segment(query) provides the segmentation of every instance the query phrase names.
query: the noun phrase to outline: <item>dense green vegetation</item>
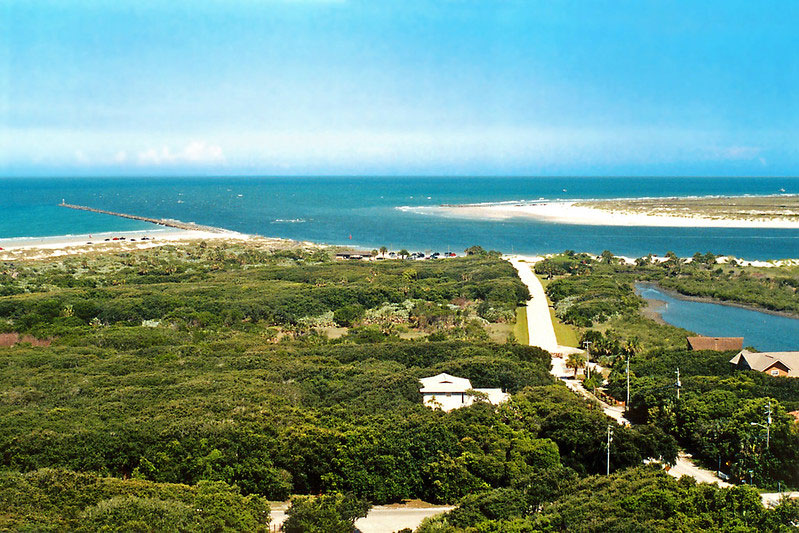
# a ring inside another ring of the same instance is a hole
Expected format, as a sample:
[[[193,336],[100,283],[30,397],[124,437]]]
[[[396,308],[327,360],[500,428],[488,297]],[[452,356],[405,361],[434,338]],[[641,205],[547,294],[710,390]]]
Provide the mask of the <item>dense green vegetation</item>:
[[[597,261],[591,256],[568,251],[536,264],[536,272],[543,275],[554,276],[603,272],[613,274],[612,279],[617,281],[627,279],[630,273],[637,281],[647,281],[688,296],[710,298],[799,315],[799,267],[791,265],[776,267],[743,266],[734,261],[719,264],[714,254],[695,254],[689,262],[671,253],[667,253],[664,261],[655,261],[651,255],[637,259],[635,265],[625,265],[606,251]],[[616,288],[607,277],[600,282],[596,278],[587,291],[581,292],[586,301],[610,296]],[[607,308],[589,306],[588,312],[572,312],[573,324],[584,325],[594,317],[601,321],[603,316],[608,317]],[[618,312],[635,305],[625,298],[613,311]],[[566,297],[570,296],[568,286],[559,288]],[[616,294],[623,298],[628,295],[623,291]]]
[[[632,393],[628,416],[638,425],[614,429],[609,478],[605,476],[607,419],[600,409],[551,378],[549,353],[513,342],[489,343],[487,328],[514,321],[517,306],[529,296],[510,264],[476,247],[468,258],[434,261],[335,262],[322,249],[271,250],[257,245],[179,246],[124,254],[3,265],[0,269],[0,332],[27,334],[51,342],[0,348],[0,529],[73,530],[257,531],[268,526],[268,500],[320,493],[316,498],[295,497],[288,527],[298,531],[346,530],[370,505],[412,498],[460,505],[455,511],[422,527],[422,531],[777,531],[799,517],[794,503],[767,512],[750,488],[719,489],[671,479],[655,468],[639,467],[646,458],[674,461],[678,443],[737,479],[772,488],[778,480],[799,486],[799,431],[786,411],[799,408],[799,381],[733,370],[727,362],[732,354],[685,352],[685,332],[647,319],[632,286],[637,281],[703,287],[718,275],[738,287],[764,286],[792,275],[790,270],[775,270],[770,281],[748,268],[712,265],[712,256],[624,266],[608,253],[597,259],[569,252],[537,264],[559,319],[576,327],[598,361],[611,369],[606,391],[621,400],[626,394],[625,362],[630,357]],[[496,407],[483,402],[445,414],[422,406],[417,379],[443,372],[469,378],[475,387],[499,387],[513,394],[510,402]],[[761,426],[768,401],[774,413],[767,447]],[[680,399],[676,397],[674,370],[681,368]]]
[[[520,481],[552,476],[570,478],[604,472],[606,418],[597,407],[576,396],[549,376],[550,355],[539,348],[486,341],[484,324],[508,319],[529,295],[510,265],[488,253],[447,261],[332,262],[318,250],[273,252],[248,245],[220,248],[198,246],[170,247],[112,257],[92,257],[5,265],[8,295],[0,298],[0,323],[4,330],[51,338],[50,346],[23,344],[0,348],[0,467],[16,485],[49,468],[64,469],[65,476],[112,476],[127,489],[85,497],[76,492],[74,509],[56,519],[66,529],[78,528],[70,517],[109,516],[145,520],[157,511],[181,517],[193,531],[197,516],[179,514],[188,501],[169,492],[175,483],[198,488],[205,482],[233,494],[283,500],[293,494],[347,493],[376,504],[417,497],[432,502],[456,502],[465,495],[514,486]],[[500,387],[513,394],[511,402],[497,407],[482,403],[446,414],[422,406],[418,379],[444,371],[470,379],[474,387]],[[650,457],[674,460],[676,441],[654,425],[618,429],[611,470],[633,467]],[[0,513],[13,524],[34,524],[56,514],[55,504],[46,512],[10,499]],[[164,496],[135,492],[143,482],[167,491]],[[347,323],[344,336],[329,340],[325,329]],[[422,336],[414,341],[399,338],[410,329]]]
[[[578,254],[568,251],[563,254],[554,256],[536,264],[536,273],[551,278],[546,287],[547,295],[553,303],[557,318],[581,330],[581,341],[591,341],[591,353],[601,356],[617,355],[626,351],[630,342],[648,348],[677,349],[685,347],[687,331],[646,318],[642,313],[646,305],[645,301],[634,293],[633,283],[640,280],[651,281],[653,270],[668,268],[659,266],[626,265],[606,253],[598,260],[587,254]]]
[[[776,489],[778,481],[799,487],[799,427],[786,411],[799,409],[799,379],[773,377],[759,372],[734,370],[728,362],[733,352],[655,351],[632,356],[631,361],[631,400],[627,416],[638,423],[654,423],[670,433],[714,470],[719,468],[737,481],[752,481],[759,486]],[[624,398],[626,391],[626,376],[621,360],[611,374],[608,389],[615,397]],[[766,411],[770,402],[772,413],[768,447],[766,443]],[[680,399],[676,398],[676,380],[675,371],[680,368]]]
[[[774,311],[781,311],[799,315],[799,295],[796,290],[799,286],[799,267],[794,266],[770,267],[746,267],[735,265],[719,265],[714,263],[712,256],[685,264],[682,260],[665,275],[653,277],[652,281],[656,281],[661,286],[681,293],[685,295],[709,298],[739,303]]]
[[[253,247],[166,247],[147,252],[124,253],[112,258],[70,258],[57,262],[5,265],[0,283],[7,297],[0,300],[0,330],[31,333],[40,337],[61,335],[80,325],[141,325],[144,320],[177,327],[226,328],[250,330],[254,324],[269,325],[301,335],[316,326],[351,325],[375,325],[388,335],[396,324],[406,322],[427,332],[441,331],[466,338],[470,325],[481,320],[514,322],[516,305],[529,297],[526,287],[515,276],[512,266],[491,256],[476,256],[465,259],[419,262],[389,261],[378,263],[332,263],[326,252],[303,253],[297,250],[273,252]]]
[[[395,343],[298,347],[248,345],[240,334],[223,339],[206,339],[189,345],[157,344],[150,338],[145,348],[131,351],[84,345],[5,349],[0,443],[5,466],[24,471],[53,466],[168,482],[195,483],[206,478],[237,484],[243,490],[282,500],[291,492],[306,493],[346,490],[380,503],[418,496],[431,501],[453,501],[472,490],[507,484],[516,473],[563,462],[585,473],[601,471],[604,416],[552,381],[548,373],[548,354],[534,348],[511,345],[476,345],[457,342]],[[480,405],[446,415],[421,406],[417,379],[443,371],[470,378],[476,386],[499,387],[519,394],[512,405],[498,409]],[[673,445],[647,428],[629,432],[630,458],[619,456],[620,466],[635,464],[647,456],[674,457]],[[137,334],[144,339],[155,330],[144,328]]]
[[[371,506],[368,502],[346,495],[337,493],[315,497],[311,496],[302,496],[293,498],[287,513],[287,518],[282,527],[283,533],[349,533],[353,531],[355,521],[359,518],[366,516]]]
[[[265,499],[256,495],[243,496],[235,489],[222,482],[203,481],[193,486],[157,483],[143,480],[125,480],[57,469],[42,469],[23,474],[0,470],[0,530],[47,531],[58,532],[68,530],[91,532],[104,531],[268,531],[269,507]]]
[[[799,514],[799,501],[787,501],[771,511],[764,508],[756,491],[750,487],[719,488],[715,485],[696,484],[693,479],[685,477],[677,481],[658,468],[638,467],[609,477],[599,476],[580,479],[565,477],[543,479],[539,482],[507,489],[499,489],[470,496],[464,499],[459,507],[446,515],[426,520],[417,531],[421,533],[534,533],[559,531],[620,533],[625,532],[699,532],[732,531],[744,533],[794,531]]]
[[[671,254],[666,262],[654,263],[648,258],[641,258],[633,265],[625,265],[607,253],[597,260],[586,255],[567,252],[536,265],[537,271],[555,278],[548,284],[547,292],[563,320],[582,327],[582,340],[591,342],[591,354],[611,370],[607,391],[618,400],[626,400],[626,359],[630,356],[631,394],[628,416],[635,423],[653,423],[670,434],[714,470],[719,468],[733,479],[776,489],[778,481],[799,487],[799,428],[786,412],[799,409],[799,380],[734,369],[728,364],[733,352],[691,352],[685,350],[686,331],[656,322],[640,314],[645,303],[633,293],[633,282],[645,281],[680,290],[690,287],[712,287],[718,279],[728,298],[772,308],[784,308],[788,291],[775,291],[773,301],[764,304],[769,288],[777,278],[786,288],[799,281],[793,268],[776,268],[766,277],[750,267],[716,265],[712,254],[698,255],[688,264]],[[768,447],[763,426],[769,401],[773,411]],[[676,372],[679,367],[681,381],[680,398],[677,399]]]

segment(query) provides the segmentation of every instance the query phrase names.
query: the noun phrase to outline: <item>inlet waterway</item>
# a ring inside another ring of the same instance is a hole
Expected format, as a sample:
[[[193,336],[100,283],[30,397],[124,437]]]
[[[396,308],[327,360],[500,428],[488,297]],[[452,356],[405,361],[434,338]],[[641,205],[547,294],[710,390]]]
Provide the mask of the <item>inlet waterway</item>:
[[[799,351],[799,319],[762,312],[737,306],[690,300],[662,290],[649,284],[640,283],[635,285],[636,293],[643,298],[656,304],[656,311],[666,323],[689,330],[701,335],[716,336],[744,337],[744,346],[752,346],[761,351]]]
[[[0,178],[0,247],[10,247],[32,237],[95,234],[105,232],[160,230],[150,222],[58,207],[62,201],[111,212],[131,214],[150,219],[170,219],[266,236],[374,249],[384,245],[393,250],[460,252],[474,244],[511,254],[533,255],[574,250],[600,254],[604,249],[630,258],[672,251],[682,257],[708,252],[754,260],[799,258],[799,229],[584,226],[517,218],[502,220],[455,218],[431,208],[445,204],[456,204],[677,196],[799,194],[799,178],[588,178],[570,177],[486,178],[442,177],[258,177]]]

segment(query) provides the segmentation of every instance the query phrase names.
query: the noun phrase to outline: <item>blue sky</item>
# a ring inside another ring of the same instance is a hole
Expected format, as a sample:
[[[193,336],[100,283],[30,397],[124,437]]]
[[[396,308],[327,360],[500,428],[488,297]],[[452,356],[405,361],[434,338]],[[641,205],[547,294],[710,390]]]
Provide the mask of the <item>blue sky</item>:
[[[796,175],[799,167],[799,1],[578,1],[360,0],[79,1],[0,1],[0,175],[317,174],[636,175]]]

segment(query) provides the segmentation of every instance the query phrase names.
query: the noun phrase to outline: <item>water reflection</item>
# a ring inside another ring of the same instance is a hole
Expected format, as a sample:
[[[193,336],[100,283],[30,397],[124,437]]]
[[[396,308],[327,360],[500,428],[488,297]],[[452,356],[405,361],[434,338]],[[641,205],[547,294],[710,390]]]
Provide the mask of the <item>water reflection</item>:
[[[658,304],[656,310],[666,323],[695,332],[700,335],[713,336],[744,337],[744,346],[753,346],[761,351],[792,351],[799,350],[799,319],[791,318],[728,305],[687,300],[669,292],[665,292],[652,285],[640,283],[635,285],[636,293],[642,297]]]

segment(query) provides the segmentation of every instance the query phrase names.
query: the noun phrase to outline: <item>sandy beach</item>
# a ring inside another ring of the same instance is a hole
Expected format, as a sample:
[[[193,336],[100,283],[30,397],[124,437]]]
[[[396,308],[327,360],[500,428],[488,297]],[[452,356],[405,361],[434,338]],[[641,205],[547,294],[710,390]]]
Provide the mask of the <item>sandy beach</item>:
[[[794,216],[777,217],[772,214],[760,216],[757,212],[741,212],[738,217],[717,217],[699,213],[665,214],[624,208],[624,201],[618,201],[613,204],[597,202],[596,207],[585,201],[543,201],[541,202],[456,205],[445,205],[431,209],[447,216],[494,220],[504,220],[514,218],[529,218],[546,222],[577,225],[668,227],[679,227],[789,229],[799,229],[799,220]]]
[[[185,230],[167,230],[160,229],[153,231],[138,231],[108,232],[83,235],[0,239],[0,261],[9,261],[25,259],[42,259],[89,253],[101,253],[143,249],[195,241],[244,241],[261,238],[232,231],[213,232]]]

